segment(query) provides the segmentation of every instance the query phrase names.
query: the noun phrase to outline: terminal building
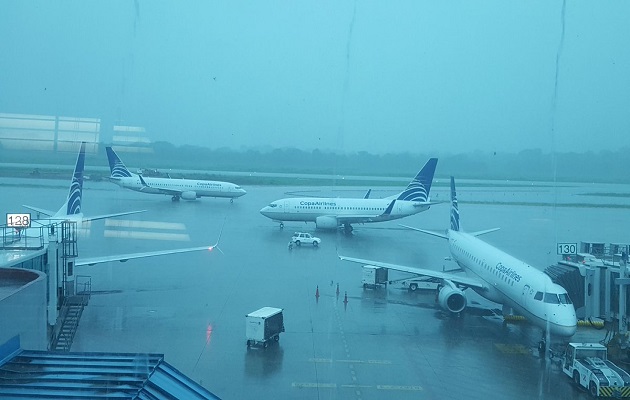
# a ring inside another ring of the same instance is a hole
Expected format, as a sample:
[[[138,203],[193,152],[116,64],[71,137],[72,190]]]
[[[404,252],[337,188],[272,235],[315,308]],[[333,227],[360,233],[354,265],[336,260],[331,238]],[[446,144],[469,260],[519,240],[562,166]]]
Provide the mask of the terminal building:
[[[73,260],[77,257],[76,222],[64,221],[57,224],[34,228],[20,229],[4,226],[0,227],[2,242],[0,246],[0,399],[44,398],[59,399],[82,398],[151,399],[218,399],[215,395],[187,377],[165,361],[163,354],[71,353],[72,342],[84,308],[89,303],[91,283],[89,276],[74,276]]]

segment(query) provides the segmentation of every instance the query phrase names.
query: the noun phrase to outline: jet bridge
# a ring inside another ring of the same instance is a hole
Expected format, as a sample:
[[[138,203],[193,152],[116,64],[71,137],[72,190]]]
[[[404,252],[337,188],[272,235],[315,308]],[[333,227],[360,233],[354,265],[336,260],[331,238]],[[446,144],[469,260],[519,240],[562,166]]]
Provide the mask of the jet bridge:
[[[0,233],[2,237],[2,242],[0,246],[0,268],[17,268],[38,271],[46,275],[47,316],[49,348],[65,351],[69,351],[83,310],[89,300],[91,292],[91,278],[87,276],[76,276],[74,272],[74,259],[78,256],[77,245],[77,223],[73,221],[63,221],[59,223],[22,229],[0,225]]]
[[[630,245],[617,243],[610,244],[598,242],[581,242],[580,248],[581,252],[567,256],[557,263],[546,268],[545,272],[551,277],[554,282],[564,287],[573,301],[578,317],[586,321],[593,321],[593,319],[601,319],[612,326],[611,330],[623,349],[630,349],[630,337],[628,315],[630,308],[630,299],[628,295],[628,288],[630,284],[630,264],[628,260]]]

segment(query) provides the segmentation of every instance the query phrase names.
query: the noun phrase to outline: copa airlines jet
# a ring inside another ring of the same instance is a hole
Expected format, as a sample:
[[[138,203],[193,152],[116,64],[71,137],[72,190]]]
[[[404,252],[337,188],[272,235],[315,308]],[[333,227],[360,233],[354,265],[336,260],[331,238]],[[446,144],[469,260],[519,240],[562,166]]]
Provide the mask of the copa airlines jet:
[[[51,233],[55,231],[51,228],[57,224],[66,221],[83,222],[120,216],[143,212],[146,210],[135,211],[86,217],[81,213],[84,163],[85,161],[85,142],[82,142],[73,174],[68,195],[65,204],[56,212],[50,211],[35,207],[25,205],[25,207],[46,215],[51,216],[48,218],[33,220],[31,228],[21,229],[16,233],[16,239],[21,240],[21,239],[36,238],[40,236],[42,227],[50,228]],[[162,250],[138,253],[111,255],[84,259],[76,258],[74,265],[78,267],[114,261],[124,262],[131,259],[141,258],[198,251],[211,251],[218,246],[219,239],[214,245],[188,248],[183,248],[168,250]],[[44,238],[47,240],[48,236],[44,234]]]
[[[340,259],[363,264],[368,264],[440,279],[441,283],[438,296],[439,305],[444,309],[456,313],[461,312],[467,305],[464,289],[471,288],[486,299],[503,305],[505,313],[511,308],[527,318],[531,322],[543,329],[543,339],[539,346],[545,348],[545,331],[558,336],[569,337],[575,333],[577,324],[575,309],[565,289],[552,282],[551,278],[543,272],[475,237],[498,229],[492,229],[471,233],[463,232],[460,228],[458,206],[456,196],[454,178],[451,177],[451,227],[445,234],[405,226],[405,227],[442,238],[447,239],[452,257],[468,276],[461,276],[447,272],[441,272],[374,261],[341,256]]]
[[[146,193],[170,195],[173,201],[186,200],[195,200],[201,197],[208,197],[229,198],[233,203],[233,199],[245,195],[246,191],[239,186],[228,182],[201,180],[141,177],[140,175],[132,173],[127,169],[120,158],[111,147],[106,147],[110,170],[111,175],[109,179],[120,186],[124,188]]]
[[[279,223],[282,229],[284,221],[294,221],[315,222],[317,228],[328,229],[335,229],[343,225],[347,231],[353,230],[351,224],[356,223],[366,223],[387,221],[406,217],[429,209],[431,205],[436,204],[430,201],[429,194],[438,158],[431,158],[402,193],[383,199],[369,199],[369,190],[363,199],[353,198],[287,198],[275,201],[260,210],[261,214]]]

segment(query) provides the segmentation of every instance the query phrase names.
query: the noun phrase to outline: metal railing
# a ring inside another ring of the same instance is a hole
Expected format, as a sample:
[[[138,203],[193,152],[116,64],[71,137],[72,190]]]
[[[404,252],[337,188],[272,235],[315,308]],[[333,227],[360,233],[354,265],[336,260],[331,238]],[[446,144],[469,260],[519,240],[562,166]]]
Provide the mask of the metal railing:
[[[45,238],[46,228],[42,226],[22,229],[1,225],[0,229],[2,237],[2,244],[0,249],[5,250],[34,250],[43,249],[45,242]]]

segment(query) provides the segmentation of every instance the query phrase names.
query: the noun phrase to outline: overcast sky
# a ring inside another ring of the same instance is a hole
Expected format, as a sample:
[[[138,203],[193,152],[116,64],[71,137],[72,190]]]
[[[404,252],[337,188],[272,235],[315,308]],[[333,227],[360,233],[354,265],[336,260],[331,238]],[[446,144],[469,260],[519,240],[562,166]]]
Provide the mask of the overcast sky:
[[[564,13],[562,0],[486,1],[249,1],[19,1],[3,0],[0,15],[0,112],[102,118],[104,139],[110,137],[113,123],[145,127],[151,140],[216,147],[294,147],[376,152],[459,152],[477,149],[502,152],[538,147],[546,151],[576,151],[612,149],[630,145],[630,1],[567,1]]]

